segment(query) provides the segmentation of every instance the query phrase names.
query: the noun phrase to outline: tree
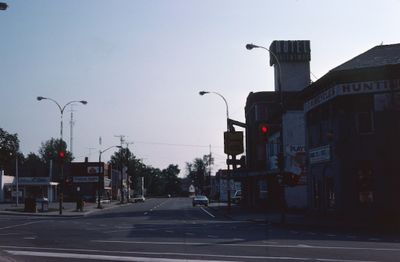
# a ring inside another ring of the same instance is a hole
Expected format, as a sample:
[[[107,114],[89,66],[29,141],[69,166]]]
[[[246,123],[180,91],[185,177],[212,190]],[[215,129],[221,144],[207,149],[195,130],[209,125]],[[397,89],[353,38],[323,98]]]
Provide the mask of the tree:
[[[172,194],[175,195],[180,195],[181,193],[181,182],[178,176],[180,172],[180,170],[178,167],[178,165],[174,165],[170,164],[166,169],[162,170],[162,177],[164,184],[164,195]]]
[[[213,164],[214,160],[210,155],[204,155],[203,158],[198,158],[194,159],[192,163],[186,163],[186,166],[187,176],[192,182],[196,189],[203,192],[205,191],[205,187],[209,184],[207,177],[209,177],[209,173],[207,176],[207,170],[210,170],[211,165]]]
[[[47,173],[46,163],[42,160],[40,156],[35,154],[35,153],[30,152],[32,153],[29,153],[21,164],[23,172],[24,173],[28,174],[28,176],[34,177],[41,176],[45,176]]]
[[[59,152],[62,151],[64,152],[64,162],[67,163],[71,162],[73,160],[73,156],[71,152],[67,150],[67,146],[66,142],[60,139],[50,138],[52,139],[45,141],[47,142],[42,142],[41,146],[39,150],[39,153],[41,160],[47,164],[52,160],[57,162]]]
[[[15,160],[17,155],[19,158],[23,158],[23,156],[19,151],[19,140],[17,134],[11,134],[4,130],[5,129],[0,128],[0,169],[4,169],[6,174],[14,174],[15,170]]]

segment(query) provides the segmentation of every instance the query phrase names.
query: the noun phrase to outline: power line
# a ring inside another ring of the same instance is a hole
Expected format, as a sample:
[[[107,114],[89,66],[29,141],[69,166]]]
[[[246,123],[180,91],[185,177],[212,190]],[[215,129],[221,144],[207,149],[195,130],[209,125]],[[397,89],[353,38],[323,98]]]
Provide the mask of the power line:
[[[194,147],[203,148],[207,148],[210,146],[208,145],[197,145],[185,144],[167,143],[156,142],[140,141],[134,141],[134,143],[141,144],[157,145],[166,146],[184,147]],[[214,146],[212,147],[219,148],[223,148],[220,146]]]

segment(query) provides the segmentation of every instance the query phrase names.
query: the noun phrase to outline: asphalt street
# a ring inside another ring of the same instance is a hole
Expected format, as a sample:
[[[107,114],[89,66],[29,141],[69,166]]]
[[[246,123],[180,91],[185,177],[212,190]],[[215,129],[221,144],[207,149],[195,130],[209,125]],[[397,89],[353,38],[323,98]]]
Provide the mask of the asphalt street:
[[[82,218],[16,216],[8,215],[0,215],[0,261],[159,261],[163,262],[198,261],[400,261],[400,236],[393,234],[372,234],[342,231],[301,229],[274,226],[267,223],[239,221],[235,221],[208,207],[192,207],[190,198],[152,198],[143,203],[138,203],[101,211]]]

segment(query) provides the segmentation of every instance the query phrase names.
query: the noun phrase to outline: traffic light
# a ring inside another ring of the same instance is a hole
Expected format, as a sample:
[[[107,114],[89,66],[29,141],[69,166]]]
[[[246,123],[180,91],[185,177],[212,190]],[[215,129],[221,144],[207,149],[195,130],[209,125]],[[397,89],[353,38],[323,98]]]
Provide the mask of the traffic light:
[[[260,136],[261,140],[267,142],[268,140],[268,134],[269,128],[267,124],[265,123],[260,123],[258,127],[258,132]]]
[[[58,153],[58,159],[60,163],[64,163],[65,157],[65,151],[63,150],[59,150]]]

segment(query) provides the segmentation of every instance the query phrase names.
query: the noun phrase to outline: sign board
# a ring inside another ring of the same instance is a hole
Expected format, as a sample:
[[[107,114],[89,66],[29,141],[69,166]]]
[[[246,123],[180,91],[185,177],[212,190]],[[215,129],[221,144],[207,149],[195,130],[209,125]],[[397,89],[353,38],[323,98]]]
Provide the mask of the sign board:
[[[236,132],[224,132],[224,150],[225,154],[232,155],[238,155],[244,152],[243,139],[243,132],[239,131],[234,131]]]
[[[338,84],[313,97],[304,103],[304,111],[307,112],[316,107],[338,96],[348,95],[380,93],[400,91],[400,79],[395,79],[393,80],[385,80],[373,81],[350,83]]]
[[[88,166],[87,169],[87,174],[97,174],[101,172],[101,168],[98,166]]]
[[[12,191],[11,195],[12,193],[12,197],[16,197],[17,193],[16,191]],[[22,191],[19,190],[18,192],[19,192],[18,196],[21,197],[22,197],[23,194]]]
[[[50,178],[48,177],[19,177],[18,179],[18,183],[21,185],[44,185],[49,184],[50,180]]]
[[[331,160],[330,151],[330,146],[328,145],[316,148],[314,148],[309,150],[309,156],[310,164],[320,163],[321,162],[326,162]]]
[[[73,178],[73,182],[76,183],[95,183],[96,181],[96,184],[99,180],[98,176],[74,176]]]

